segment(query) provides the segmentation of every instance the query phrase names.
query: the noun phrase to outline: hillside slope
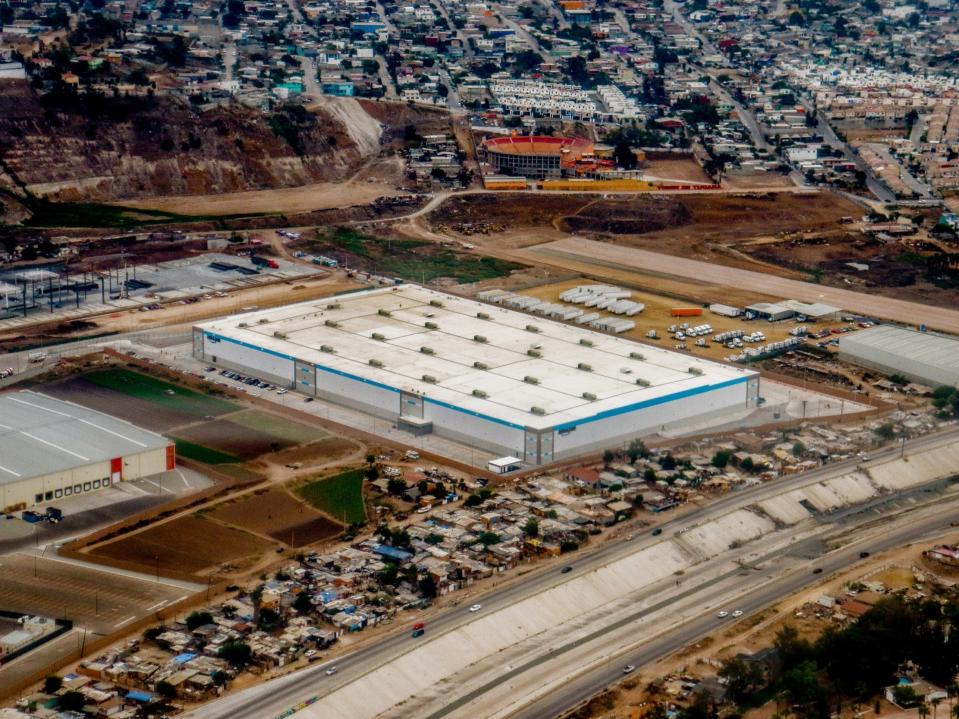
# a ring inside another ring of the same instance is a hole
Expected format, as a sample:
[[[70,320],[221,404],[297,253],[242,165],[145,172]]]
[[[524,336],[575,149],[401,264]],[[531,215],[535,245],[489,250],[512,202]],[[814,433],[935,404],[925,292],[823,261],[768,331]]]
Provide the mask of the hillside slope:
[[[214,108],[203,112],[181,101],[166,97],[150,98],[51,96],[38,98],[25,83],[3,82],[0,88],[0,185],[12,190],[17,185],[56,201],[109,201],[165,195],[206,194],[289,187],[348,177],[372,149],[372,142],[359,147],[339,118],[317,107],[307,111],[292,105],[269,113],[236,105]]]

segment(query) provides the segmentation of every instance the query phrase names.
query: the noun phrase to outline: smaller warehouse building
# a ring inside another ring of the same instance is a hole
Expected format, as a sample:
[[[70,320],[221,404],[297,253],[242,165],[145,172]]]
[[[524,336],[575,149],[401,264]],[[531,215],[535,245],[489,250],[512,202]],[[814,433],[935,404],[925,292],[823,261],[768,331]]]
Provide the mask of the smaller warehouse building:
[[[839,345],[839,358],[855,364],[887,374],[899,374],[912,381],[933,387],[946,386],[959,386],[959,340],[950,337],[891,326],[880,326],[842,336]]]
[[[0,507],[10,511],[109,487],[117,482],[155,475],[175,468],[175,447],[167,438],[106,414],[35,392],[19,391],[0,395]]]

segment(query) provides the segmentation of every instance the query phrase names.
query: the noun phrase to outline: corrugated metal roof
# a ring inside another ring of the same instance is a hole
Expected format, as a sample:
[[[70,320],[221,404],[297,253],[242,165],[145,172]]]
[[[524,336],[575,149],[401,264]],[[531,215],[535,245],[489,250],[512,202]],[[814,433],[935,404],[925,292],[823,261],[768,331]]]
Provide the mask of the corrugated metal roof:
[[[900,328],[892,325],[875,327],[840,337],[840,351],[856,355],[864,353],[864,359],[870,359],[868,352],[872,350],[888,353],[909,362],[920,363],[953,377],[953,382],[959,381],[959,340],[941,335]]]
[[[154,449],[166,447],[171,442],[160,435],[102,413],[31,391],[0,394],[0,483],[6,484]]]

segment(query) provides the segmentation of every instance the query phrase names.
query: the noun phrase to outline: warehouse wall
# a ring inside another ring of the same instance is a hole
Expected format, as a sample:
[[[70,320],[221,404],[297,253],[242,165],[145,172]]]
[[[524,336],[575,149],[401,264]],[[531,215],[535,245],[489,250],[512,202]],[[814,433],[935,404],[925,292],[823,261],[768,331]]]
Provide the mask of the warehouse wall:
[[[292,359],[277,356],[268,352],[223,339],[215,343],[208,334],[203,337],[201,350],[202,355],[196,358],[242,373],[252,374],[266,381],[282,386],[291,387],[293,380],[293,363]]]
[[[691,419],[698,420],[706,416],[747,408],[747,381],[728,386],[619,414],[600,420],[578,424],[572,431],[556,431],[554,442],[554,460],[560,460],[593,451],[618,446],[631,439],[660,430]]]
[[[394,420],[398,417],[400,408],[400,392],[360,378],[353,378],[317,365],[316,378],[316,396],[380,417]]]
[[[524,443],[524,430],[430,402],[427,397],[424,415],[433,422],[433,433],[503,456],[510,455],[521,457]]]
[[[30,478],[15,482],[0,484],[0,508],[11,508],[20,504],[28,507],[55,501],[78,494],[83,494],[111,487],[111,462],[107,460],[77,467],[60,472]],[[123,457],[123,480],[130,480],[156,475],[167,471],[167,453],[166,446]],[[42,495],[38,502],[37,495]]]

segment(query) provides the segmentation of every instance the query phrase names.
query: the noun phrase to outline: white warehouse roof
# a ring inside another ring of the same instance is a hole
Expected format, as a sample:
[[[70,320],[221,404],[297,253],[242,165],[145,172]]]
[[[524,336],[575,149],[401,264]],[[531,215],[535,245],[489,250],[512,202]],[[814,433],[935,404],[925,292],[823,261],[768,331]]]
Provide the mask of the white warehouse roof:
[[[168,446],[172,443],[164,437],[105,414],[29,390],[0,394],[0,483],[8,483],[68,470],[78,467]]]
[[[546,429],[618,414],[736,384],[758,375],[753,371],[709,361],[413,285],[370,290],[224,318],[197,325],[207,336],[207,341],[229,341],[281,357],[311,363],[323,370],[393,389],[422,394],[434,402],[449,404],[461,410],[516,426]]]

